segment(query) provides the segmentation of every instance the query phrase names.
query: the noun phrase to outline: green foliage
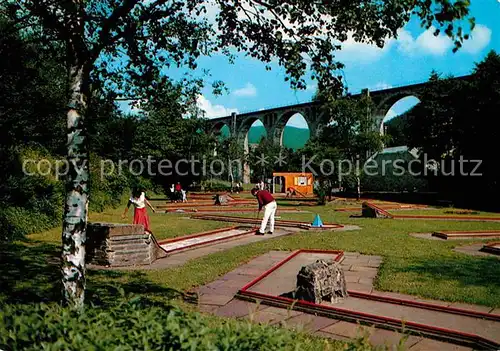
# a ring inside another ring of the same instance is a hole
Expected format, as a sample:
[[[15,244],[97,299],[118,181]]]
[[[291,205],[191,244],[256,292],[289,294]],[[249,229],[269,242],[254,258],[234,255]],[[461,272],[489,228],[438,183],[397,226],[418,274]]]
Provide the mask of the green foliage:
[[[492,206],[500,191],[498,176],[497,153],[491,142],[497,139],[498,133],[496,127],[497,112],[500,108],[500,55],[493,51],[477,64],[470,77],[465,80],[452,79],[452,77],[441,77],[434,71],[429,80],[433,84],[426,87],[421,95],[421,103],[415,106],[406,116],[404,132],[409,141],[409,146],[414,146],[421,149],[427,160],[435,159],[440,164],[437,174],[428,177],[434,189],[444,193],[459,194],[463,198],[466,193],[469,201],[482,201],[484,197],[477,191],[478,187],[490,196]],[[449,173],[453,162],[455,166],[454,176],[441,174],[445,172]],[[475,170],[477,163],[471,160],[481,160],[480,166]],[[474,169],[476,175],[481,174],[481,176],[470,176]],[[460,159],[466,160],[461,166]]]
[[[109,350],[113,349],[128,350],[221,350],[272,350],[295,349],[301,345],[293,337],[291,332],[264,326],[233,322],[211,326],[204,317],[197,313],[187,313],[176,307],[171,306],[155,307],[142,305],[137,301],[129,301],[107,309],[89,308],[79,313],[58,306],[39,304],[27,306],[5,305],[0,311],[0,348],[15,350],[91,350]]]
[[[23,36],[16,32],[14,23],[6,19],[2,11],[0,18],[0,56],[3,62],[0,69],[0,150],[17,145],[42,145],[53,153],[61,152],[62,148],[64,122],[61,109],[64,105],[66,94],[66,80],[65,67],[60,58],[61,47],[57,44],[48,45],[35,41],[31,32]],[[0,174],[0,182],[4,175]]]
[[[0,207],[0,241],[10,241],[22,238],[29,234],[45,231],[60,223],[60,218],[52,217],[46,214],[35,211],[31,209],[27,209],[22,207]]]
[[[275,143],[270,139],[266,138],[262,138],[259,143],[250,150],[248,159],[252,172],[252,182],[258,182],[272,177],[272,172],[300,172],[301,169],[300,158],[302,150],[295,151],[291,149],[281,146]]]
[[[386,146],[389,147],[407,145],[409,144],[409,139],[407,135],[408,127],[408,117],[411,113],[411,108],[410,110],[401,115],[394,118],[384,123],[386,128],[387,140]]]
[[[326,203],[326,198],[327,194],[330,189],[329,187],[324,184],[324,182],[319,182],[319,184],[318,185],[314,187],[314,193],[317,197],[318,195],[318,205],[325,205]]]
[[[210,180],[206,180],[201,182],[202,189],[205,191],[216,192],[229,192],[231,189],[231,184],[230,182],[217,179],[212,179]]]
[[[468,19],[472,31],[475,19],[469,15],[469,1],[417,1],[397,0],[386,2],[373,1],[333,3],[312,2],[305,0],[263,2],[259,0],[250,0],[247,5],[237,2],[216,1],[213,5],[216,21],[208,15],[206,0],[193,0],[187,5],[181,0],[151,2],[144,6],[131,2],[109,2],[103,7],[99,1],[88,1],[72,6],[41,0],[30,1],[25,4],[12,0],[3,2],[3,9],[20,28],[30,28],[46,43],[70,36],[79,42],[68,48],[68,63],[86,65],[85,82],[92,81],[117,93],[135,97],[156,96],[159,88],[170,86],[171,80],[160,72],[166,67],[181,66],[195,70],[199,56],[221,53],[234,60],[234,51],[247,52],[251,57],[267,63],[275,59],[284,69],[292,88],[306,89],[305,75],[310,69],[313,79],[318,79],[320,91],[339,92],[341,79],[337,74],[343,65],[335,60],[336,52],[342,48],[337,44],[347,41],[349,32],[357,41],[373,43],[382,47],[389,36],[393,37],[414,15],[426,29],[435,26],[437,34],[441,31],[454,40],[456,50],[469,35],[462,23]],[[202,84],[196,79],[193,87],[183,86],[185,94],[194,97]],[[66,25],[55,20],[54,12],[82,26]],[[211,83],[215,92],[219,93],[223,90],[219,80]],[[130,58],[123,64],[108,64],[124,57]],[[107,59],[102,59],[102,53],[106,53]]]
[[[101,167],[105,164],[101,158],[94,154],[91,154],[90,192],[92,201],[89,201],[89,209],[98,212],[102,212],[107,207],[115,207],[119,205],[122,199],[122,195],[130,188],[129,181],[125,175],[118,172],[109,172],[105,169],[101,172]],[[114,163],[112,167],[117,167]]]
[[[217,141],[216,146],[217,155],[215,159],[221,160],[225,163],[223,172],[220,177],[234,182],[242,182],[243,174],[243,169],[244,163],[247,158],[245,154],[243,144],[238,138],[229,136],[231,137],[220,139]]]
[[[55,159],[51,157],[47,150],[39,148],[26,148],[10,149],[13,157],[9,160],[10,170],[10,175],[0,188],[1,199],[0,205],[3,209],[0,213],[0,231],[6,239],[10,240],[22,237],[30,233],[46,230],[59,223],[62,215],[62,183],[58,181],[55,166]]]
[[[321,108],[324,114],[324,124],[329,123],[321,132],[319,136],[307,143],[303,151],[310,163],[311,167],[318,175],[320,182],[324,184],[326,192],[330,194],[334,185],[341,185],[347,189],[357,189],[358,179],[361,175],[361,170],[369,152],[379,151],[382,147],[383,138],[376,129],[370,112],[373,108],[373,103],[370,98],[365,97],[359,100],[355,100],[348,97],[339,100],[325,92],[320,92],[318,100],[321,104]]]
[[[63,164],[64,160],[57,159],[50,154],[48,150],[41,147],[28,147],[24,148],[10,149],[11,155],[9,162],[10,168],[10,174],[6,181],[0,185],[0,233],[2,233],[2,239],[12,240],[21,238],[29,234],[43,231],[60,224],[62,216],[64,191],[63,186],[65,168]],[[101,158],[96,155],[92,155],[91,162],[91,191],[92,201],[89,207],[92,211],[101,212],[107,207],[114,207],[119,205],[123,195],[130,187],[129,181],[126,175],[120,175],[116,172],[109,174],[105,171],[101,176]]]
[[[367,152],[372,151],[379,151],[382,147],[382,138],[375,125],[371,113],[374,109],[374,105],[370,98],[364,97],[358,100],[347,97],[339,100],[334,99],[330,96],[323,96],[322,109],[324,113],[325,122],[332,122],[330,125],[324,128],[320,137],[321,141],[331,143],[342,151],[343,157],[352,161],[358,159],[362,162],[366,159]]]

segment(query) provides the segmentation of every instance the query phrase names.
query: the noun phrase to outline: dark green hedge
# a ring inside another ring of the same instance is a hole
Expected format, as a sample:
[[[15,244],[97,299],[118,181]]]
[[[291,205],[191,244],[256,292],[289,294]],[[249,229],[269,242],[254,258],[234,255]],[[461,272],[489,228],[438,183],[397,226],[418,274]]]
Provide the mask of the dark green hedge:
[[[223,350],[282,350],[301,349],[299,344],[290,331],[261,326],[255,324],[230,322],[226,324],[213,324],[198,313],[189,313],[173,306],[155,307],[140,306],[136,303],[124,303],[108,309],[88,308],[82,313],[73,312],[55,305],[47,305],[39,304],[27,307],[8,305],[0,308],[0,350],[73,350],[77,351],[86,350]]]
[[[21,238],[31,233],[35,233],[50,229],[61,224],[63,212],[64,190],[63,177],[58,177],[55,170],[56,159],[41,147],[13,149],[9,166],[11,175],[0,185],[0,240],[13,240]],[[118,172],[101,176],[101,159],[92,153],[90,160],[90,188],[89,207],[90,211],[100,212],[109,207],[117,207],[121,202],[124,195],[129,193],[132,179],[126,174],[118,174]],[[43,159],[47,161],[40,174],[33,162],[23,165],[26,159],[38,161]],[[51,169],[48,168],[48,163],[52,165]]]

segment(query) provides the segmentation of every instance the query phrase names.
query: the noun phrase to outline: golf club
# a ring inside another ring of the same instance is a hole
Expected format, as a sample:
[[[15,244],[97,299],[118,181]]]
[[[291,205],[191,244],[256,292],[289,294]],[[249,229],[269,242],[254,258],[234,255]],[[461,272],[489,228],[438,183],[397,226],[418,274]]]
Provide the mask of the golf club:
[[[256,214],[255,219],[258,220],[259,216],[260,210],[256,210],[255,212]],[[259,228],[259,226],[257,222],[253,229],[258,230]]]

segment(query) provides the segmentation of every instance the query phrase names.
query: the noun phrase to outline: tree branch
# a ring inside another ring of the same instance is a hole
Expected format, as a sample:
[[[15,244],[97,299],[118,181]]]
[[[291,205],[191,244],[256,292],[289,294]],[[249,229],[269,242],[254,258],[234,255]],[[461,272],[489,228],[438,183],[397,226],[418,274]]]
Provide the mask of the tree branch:
[[[274,9],[278,6],[276,5],[271,5],[265,2],[258,0],[250,0],[250,1],[267,8],[268,9]]]
[[[122,5],[116,8],[112,13],[105,21],[102,27],[100,32],[98,41],[96,45],[93,49],[90,55],[90,61],[94,62],[98,57],[103,48],[110,44],[111,40],[110,35],[111,31],[115,29],[121,18],[126,16],[140,0],[125,0]]]

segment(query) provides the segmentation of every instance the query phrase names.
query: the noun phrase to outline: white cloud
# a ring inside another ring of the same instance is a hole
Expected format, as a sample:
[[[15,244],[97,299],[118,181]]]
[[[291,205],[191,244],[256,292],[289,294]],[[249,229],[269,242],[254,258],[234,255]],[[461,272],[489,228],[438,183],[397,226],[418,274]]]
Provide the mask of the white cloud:
[[[342,49],[337,53],[338,58],[342,61],[352,61],[358,63],[367,63],[375,61],[381,58],[384,54],[388,52],[394,43],[394,39],[389,39],[385,41],[383,48],[379,48],[377,45],[369,43],[357,42],[350,34],[348,39],[340,44]]]
[[[236,89],[232,94],[238,97],[254,97],[257,95],[257,91],[256,87],[252,84],[251,83],[247,83],[244,88]]]
[[[453,45],[452,41],[445,35],[440,33],[437,37],[434,33],[436,29],[432,27],[420,35],[416,40],[416,44],[418,48],[422,49],[424,52],[435,55],[442,55],[450,51]]]
[[[416,44],[412,34],[404,29],[402,29],[398,31],[398,35],[397,42],[398,50],[405,53],[414,53],[416,49]]]
[[[434,36],[435,27],[432,27],[419,35],[415,40],[407,30],[402,30],[398,32],[398,38],[397,42],[398,48],[403,53],[412,55],[417,54],[429,54],[439,56],[441,56],[452,51],[453,45],[454,45],[452,40],[441,32],[438,36]],[[484,49],[489,43],[491,39],[491,29],[483,25],[478,24],[473,31],[469,39],[464,41],[463,46],[459,51],[472,54],[477,53]]]
[[[444,34],[440,34],[434,37],[435,27],[432,27],[419,35],[415,40],[407,30],[402,30],[398,32],[398,41],[397,39],[398,49],[403,53],[411,55],[423,53],[440,56],[450,51],[453,44],[451,40]]]
[[[490,42],[492,33],[491,29],[486,26],[478,24],[473,30],[469,39],[464,41],[461,50],[462,51],[473,54],[477,53],[483,50]]]
[[[238,110],[234,108],[227,108],[222,105],[213,105],[207,98],[202,95],[199,95],[197,101],[197,105],[200,109],[205,111],[205,117],[210,118],[222,117],[227,116],[234,112],[238,113]]]

